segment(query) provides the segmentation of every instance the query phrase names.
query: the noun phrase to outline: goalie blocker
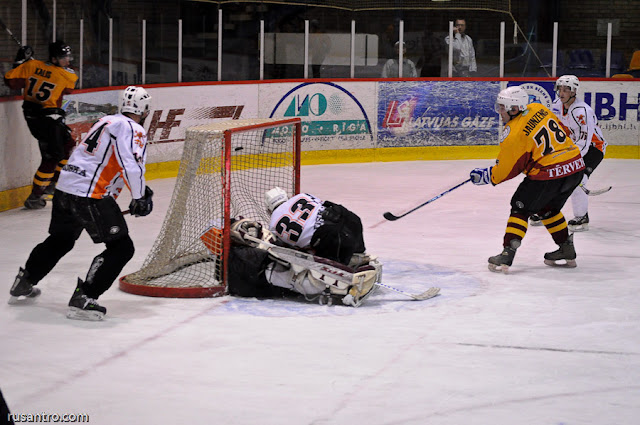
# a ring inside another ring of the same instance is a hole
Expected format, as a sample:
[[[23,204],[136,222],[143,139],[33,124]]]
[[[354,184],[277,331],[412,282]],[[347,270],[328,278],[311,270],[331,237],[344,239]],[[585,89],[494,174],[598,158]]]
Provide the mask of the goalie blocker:
[[[331,304],[338,302],[349,306],[358,307],[372,293],[376,283],[381,281],[382,264],[365,254],[355,254],[349,266],[304,252],[274,245],[274,236],[257,222],[242,219],[232,223],[231,234],[234,243],[229,254],[228,281],[229,294],[238,296],[263,298],[292,296],[301,294],[309,301],[317,300],[321,304]]]

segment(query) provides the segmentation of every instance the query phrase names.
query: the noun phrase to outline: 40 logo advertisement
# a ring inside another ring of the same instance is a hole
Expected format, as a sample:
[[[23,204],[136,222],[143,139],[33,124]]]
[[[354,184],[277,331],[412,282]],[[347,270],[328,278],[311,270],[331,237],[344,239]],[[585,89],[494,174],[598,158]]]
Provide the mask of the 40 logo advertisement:
[[[361,102],[354,94],[343,87],[334,83],[322,82],[320,83],[303,83],[292,88],[281,97],[270,113],[270,117],[281,118],[299,117],[302,121],[302,131],[303,141],[308,141],[331,138],[331,136],[341,136],[340,141],[362,140],[365,135],[367,140],[372,141],[372,134],[370,121],[367,113]]]

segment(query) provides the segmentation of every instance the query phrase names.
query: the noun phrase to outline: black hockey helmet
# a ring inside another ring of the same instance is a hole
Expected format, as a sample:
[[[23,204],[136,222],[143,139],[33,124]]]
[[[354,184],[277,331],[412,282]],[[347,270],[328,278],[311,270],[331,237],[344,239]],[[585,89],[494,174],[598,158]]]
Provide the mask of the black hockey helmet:
[[[65,58],[69,58],[69,60],[73,60],[70,46],[64,43],[64,42],[60,40],[49,44],[49,59],[55,58],[60,59]]]

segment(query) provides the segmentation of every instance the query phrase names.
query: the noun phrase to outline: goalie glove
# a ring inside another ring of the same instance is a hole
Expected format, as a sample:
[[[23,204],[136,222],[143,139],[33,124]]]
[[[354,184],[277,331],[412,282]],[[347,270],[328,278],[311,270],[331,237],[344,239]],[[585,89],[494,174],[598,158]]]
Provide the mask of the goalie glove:
[[[485,185],[491,183],[491,177],[492,167],[485,168],[476,168],[470,172],[470,177],[473,184],[478,185]]]
[[[23,63],[28,61],[29,60],[33,59],[33,49],[31,46],[25,45],[27,46],[22,46],[18,51],[14,60],[13,68],[15,68]]]
[[[256,243],[245,238],[247,235],[258,239],[262,239],[262,225],[258,222],[242,218],[232,221],[230,233],[232,240],[235,242],[251,246],[257,245]]]
[[[145,216],[149,215],[152,211],[153,207],[153,202],[152,200],[153,192],[147,185],[145,188],[145,193],[142,198],[132,200],[129,206],[130,214],[137,217],[141,216]]]

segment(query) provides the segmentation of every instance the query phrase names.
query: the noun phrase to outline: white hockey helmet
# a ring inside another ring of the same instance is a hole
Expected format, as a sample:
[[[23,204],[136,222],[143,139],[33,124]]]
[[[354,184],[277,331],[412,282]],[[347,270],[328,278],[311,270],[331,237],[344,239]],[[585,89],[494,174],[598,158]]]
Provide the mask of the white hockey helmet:
[[[529,96],[525,90],[519,86],[511,86],[499,92],[494,108],[496,112],[500,113],[500,105],[503,105],[508,112],[512,110],[512,107],[517,107],[518,111],[524,111],[529,103]]]
[[[274,187],[276,188],[271,189],[265,193],[265,204],[267,209],[270,213],[274,211],[277,207],[288,200],[288,196],[285,190],[279,187]]]
[[[122,93],[120,105],[120,113],[131,113],[137,115],[142,115],[149,110],[150,106],[151,97],[144,88],[135,86],[129,86]]]
[[[577,93],[579,86],[579,78],[574,75],[563,75],[558,78],[555,83],[554,87],[554,91],[558,92],[559,88],[563,86],[569,87],[574,94],[578,94]]]

